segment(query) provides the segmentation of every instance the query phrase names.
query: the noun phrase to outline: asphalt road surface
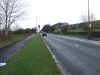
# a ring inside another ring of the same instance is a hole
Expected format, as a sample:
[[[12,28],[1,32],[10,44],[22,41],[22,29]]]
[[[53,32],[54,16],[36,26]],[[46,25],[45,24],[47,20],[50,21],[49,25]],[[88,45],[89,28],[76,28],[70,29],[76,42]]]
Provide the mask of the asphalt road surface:
[[[26,42],[30,40],[33,36],[33,35],[30,36],[12,45],[2,49],[0,49],[0,63],[5,63],[6,62],[14,55],[18,52],[19,52],[22,47],[23,47]]]
[[[57,35],[48,34],[48,36],[44,36],[44,40],[45,40],[47,44],[50,48],[58,60],[62,65],[65,71],[66,71],[66,75],[67,75],[67,71],[68,73],[69,71],[70,75],[100,75],[100,45],[93,43],[89,42],[70,39],[62,37],[56,36]]]

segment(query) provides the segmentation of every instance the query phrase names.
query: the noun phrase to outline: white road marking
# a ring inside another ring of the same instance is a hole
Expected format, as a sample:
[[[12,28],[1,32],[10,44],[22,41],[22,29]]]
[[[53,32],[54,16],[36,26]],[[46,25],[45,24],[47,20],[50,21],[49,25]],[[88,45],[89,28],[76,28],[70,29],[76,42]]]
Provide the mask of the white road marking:
[[[0,63],[0,67],[5,66],[7,64],[5,63]]]
[[[65,36],[53,35],[56,36],[61,37],[73,40],[81,41],[84,42],[91,43],[95,44],[100,45],[100,41],[89,40],[82,38],[77,38]]]
[[[77,44],[73,44],[78,47],[80,45]]]

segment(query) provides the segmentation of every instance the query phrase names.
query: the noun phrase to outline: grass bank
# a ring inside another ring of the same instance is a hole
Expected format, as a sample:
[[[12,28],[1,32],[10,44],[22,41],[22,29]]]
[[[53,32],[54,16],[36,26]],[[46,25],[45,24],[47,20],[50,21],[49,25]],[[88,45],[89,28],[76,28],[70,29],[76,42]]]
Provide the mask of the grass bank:
[[[5,69],[4,67],[1,71],[0,69],[0,75],[60,75],[59,70],[57,68],[56,63],[55,65],[54,61],[51,56],[45,45],[43,41],[40,37],[36,35],[36,36],[29,41],[22,49],[21,52],[20,52],[9,61],[5,67]]]
[[[0,38],[0,48],[1,48],[15,42],[22,39],[28,35],[30,34],[17,34],[15,35],[2,36]]]

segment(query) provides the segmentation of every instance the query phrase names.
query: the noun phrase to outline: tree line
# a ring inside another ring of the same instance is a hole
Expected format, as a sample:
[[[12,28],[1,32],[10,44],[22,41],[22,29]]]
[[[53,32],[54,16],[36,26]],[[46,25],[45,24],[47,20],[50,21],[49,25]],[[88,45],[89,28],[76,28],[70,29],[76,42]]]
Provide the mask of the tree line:
[[[73,24],[64,23],[58,22],[60,23],[57,23],[53,25],[48,24],[44,25],[44,27],[42,29],[43,32],[51,33],[60,34],[73,35],[78,35],[76,34],[84,36],[88,36],[88,28],[89,30],[88,22],[84,22]],[[91,21],[90,34],[92,37],[100,37],[100,20],[95,20],[97,21]],[[65,24],[65,25],[64,26],[64,24]]]

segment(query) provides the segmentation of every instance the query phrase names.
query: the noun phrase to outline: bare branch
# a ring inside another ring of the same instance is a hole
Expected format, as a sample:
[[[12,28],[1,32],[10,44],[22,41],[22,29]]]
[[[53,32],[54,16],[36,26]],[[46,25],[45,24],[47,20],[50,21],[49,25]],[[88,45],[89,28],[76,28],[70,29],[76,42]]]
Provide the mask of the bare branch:
[[[20,0],[1,0],[0,3],[0,13],[2,17],[2,24],[3,22],[2,26],[3,24],[5,28],[5,34],[7,35],[10,28],[12,24],[16,22],[18,19],[18,17],[19,19],[22,14],[23,16],[23,11],[21,7],[22,6],[20,2]]]

